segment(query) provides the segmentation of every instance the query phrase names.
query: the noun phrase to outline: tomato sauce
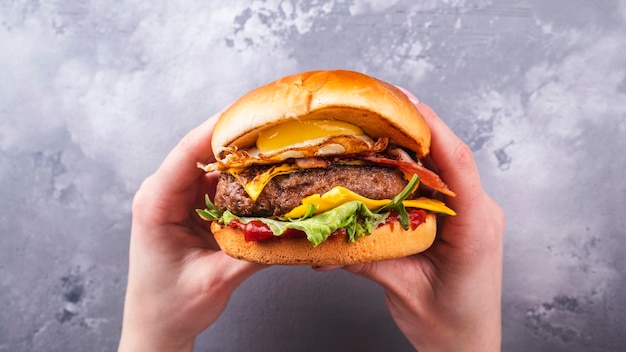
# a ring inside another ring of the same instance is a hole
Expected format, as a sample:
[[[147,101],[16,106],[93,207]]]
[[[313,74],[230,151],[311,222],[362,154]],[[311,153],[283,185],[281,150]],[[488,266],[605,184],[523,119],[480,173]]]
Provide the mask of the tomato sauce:
[[[244,232],[244,237],[246,242],[257,241],[262,241],[270,239],[277,238],[277,236],[274,236],[270,228],[265,224],[260,221],[252,221],[247,224],[243,223],[235,219],[230,222],[229,226],[234,229],[238,229]],[[288,238],[297,238],[306,237],[305,232],[298,230],[292,229],[288,229],[279,237]]]
[[[280,236],[274,236],[272,232],[268,226],[260,221],[252,221],[247,224],[245,224],[235,219],[230,222],[229,226],[234,229],[238,229],[244,232],[244,238],[246,242],[257,241],[263,241],[271,239],[286,238],[301,238],[306,237],[305,232],[293,229],[288,229]],[[416,229],[419,225],[425,222],[426,216],[426,210],[410,208],[412,209],[407,209],[409,216],[410,230]],[[386,220],[385,224],[390,224],[393,226],[400,221],[399,213],[392,211]],[[331,236],[346,233],[343,228],[332,233]]]
[[[426,218],[426,211],[419,209],[411,208],[407,210],[409,217],[409,225],[411,230],[415,230],[418,226],[425,222]],[[398,213],[394,211],[392,211],[386,220],[386,224],[391,224],[392,228],[395,224],[400,222],[400,217]]]

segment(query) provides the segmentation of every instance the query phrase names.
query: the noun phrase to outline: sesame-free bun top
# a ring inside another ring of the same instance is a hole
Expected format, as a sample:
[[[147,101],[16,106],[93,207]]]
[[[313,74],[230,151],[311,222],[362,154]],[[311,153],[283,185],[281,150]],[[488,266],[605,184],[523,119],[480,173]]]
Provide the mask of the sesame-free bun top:
[[[389,137],[391,143],[413,151],[421,158],[428,154],[430,145],[430,131],[424,119],[415,106],[403,92],[395,86],[364,74],[342,70],[331,71],[311,71],[288,76],[250,91],[234,103],[219,117],[213,133],[212,146],[218,161],[223,160],[227,154],[225,148],[249,149],[255,145],[259,132],[265,128],[277,125],[293,119],[320,119],[344,121],[358,126],[371,138]]]

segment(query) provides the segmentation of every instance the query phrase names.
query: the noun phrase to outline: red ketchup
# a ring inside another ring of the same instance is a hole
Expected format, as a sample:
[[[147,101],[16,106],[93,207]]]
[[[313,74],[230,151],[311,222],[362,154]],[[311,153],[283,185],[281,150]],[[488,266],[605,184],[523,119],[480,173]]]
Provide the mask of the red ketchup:
[[[260,221],[252,221],[247,224],[244,224],[239,221],[235,219],[230,222],[229,226],[234,229],[239,229],[244,232],[244,237],[246,242],[257,241],[262,241],[270,239],[277,238],[277,236],[274,236],[272,232],[268,226]],[[279,237],[288,238],[295,238],[306,237],[305,232],[298,230],[292,229],[288,229]]]
[[[409,208],[407,210],[409,217],[409,225],[411,230],[415,230],[418,226],[425,222],[426,218],[426,211],[421,209]],[[386,220],[386,224],[391,224],[393,230],[394,223],[400,223],[400,217],[398,213],[392,210],[390,214]]]
[[[235,219],[230,222],[229,226],[234,229],[238,229],[244,232],[244,238],[246,242],[257,241],[263,241],[271,239],[284,238],[299,238],[306,237],[305,232],[293,229],[288,229],[280,236],[274,236],[268,225],[265,224],[260,221],[250,221],[247,225]],[[407,210],[409,217],[410,229],[413,230],[425,221],[426,213],[424,210],[411,208]],[[400,218],[399,214],[393,210],[386,220],[385,224],[389,224],[393,227],[395,223],[399,224]],[[339,229],[331,234],[331,236],[346,232],[344,229]]]

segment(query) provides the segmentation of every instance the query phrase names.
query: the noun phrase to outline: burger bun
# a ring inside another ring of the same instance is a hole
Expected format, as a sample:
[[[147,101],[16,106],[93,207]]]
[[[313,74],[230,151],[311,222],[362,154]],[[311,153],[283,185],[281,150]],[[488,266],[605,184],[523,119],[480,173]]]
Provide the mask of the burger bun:
[[[360,237],[356,242],[349,242],[345,235],[332,235],[325,241],[315,247],[305,238],[279,238],[262,241],[245,241],[243,232],[215,222],[211,223],[211,229],[217,242],[222,250],[231,257],[251,262],[274,265],[310,265],[315,266],[338,265],[346,265],[386,260],[404,257],[422,252],[430,247],[435,239],[436,231],[436,218],[434,214],[428,213],[424,222],[414,229],[404,230],[399,222],[392,222],[379,227],[368,236]]]

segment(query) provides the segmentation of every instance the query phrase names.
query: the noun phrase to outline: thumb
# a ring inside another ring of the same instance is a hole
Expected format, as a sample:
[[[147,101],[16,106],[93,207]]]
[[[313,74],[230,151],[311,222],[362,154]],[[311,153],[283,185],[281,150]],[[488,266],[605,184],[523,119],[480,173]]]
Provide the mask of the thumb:
[[[334,271],[339,269],[343,269],[346,271],[368,279],[376,282],[382,285],[382,279],[386,276],[380,274],[379,265],[378,261],[371,263],[356,264],[346,265],[338,265],[316,266],[311,267],[318,272],[327,272]]]
[[[255,273],[264,269],[267,265],[248,262],[233,258],[221,251],[214,251],[210,250],[203,253],[196,261],[194,272],[201,276],[198,280],[206,281],[207,279],[212,280],[219,278],[217,281],[212,283],[217,284],[219,288],[229,291],[235,290],[238,286]]]
[[[432,265],[427,255],[422,253],[415,255],[391,260],[345,266],[343,269],[347,271],[371,280],[381,285],[386,291],[398,294],[403,294],[400,291],[404,285],[410,282],[417,283],[423,283],[432,280],[432,274],[433,270]]]
[[[344,266],[343,269],[349,272],[376,282],[386,289],[391,289],[395,276],[392,268],[397,260],[393,260],[391,261],[385,261],[350,265]]]

